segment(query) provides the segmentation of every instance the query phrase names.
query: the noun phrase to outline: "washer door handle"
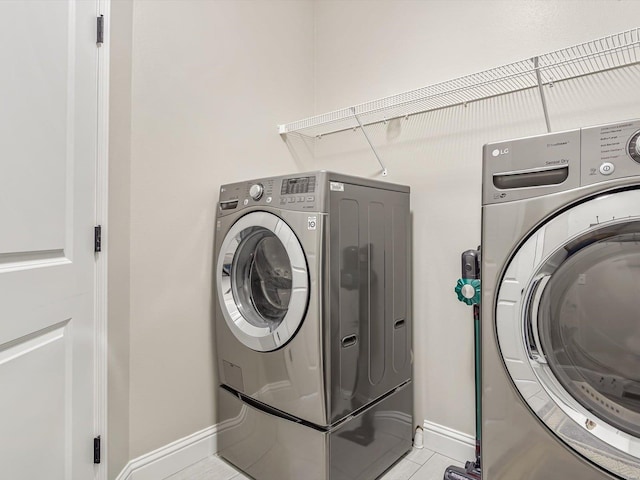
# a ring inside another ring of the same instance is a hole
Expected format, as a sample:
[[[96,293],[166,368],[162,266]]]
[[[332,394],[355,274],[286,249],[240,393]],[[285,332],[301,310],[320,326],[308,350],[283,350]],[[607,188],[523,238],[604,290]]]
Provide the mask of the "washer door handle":
[[[540,297],[546,285],[551,277],[550,275],[540,275],[531,282],[524,294],[523,311],[523,334],[526,351],[529,358],[541,364],[546,364],[547,362],[540,347],[540,342],[538,326],[538,318]]]
[[[352,334],[344,337],[341,341],[341,343],[343,348],[347,348],[356,344],[357,342],[357,336],[356,334]]]

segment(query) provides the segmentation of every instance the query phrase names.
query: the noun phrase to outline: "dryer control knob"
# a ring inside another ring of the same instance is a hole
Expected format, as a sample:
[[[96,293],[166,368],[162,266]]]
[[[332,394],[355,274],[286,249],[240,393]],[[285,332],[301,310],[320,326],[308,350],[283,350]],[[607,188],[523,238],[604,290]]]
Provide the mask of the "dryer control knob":
[[[249,194],[253,200],[257,201],[261,198],[264,192],[264,188],[263,185],[259,184],[255,184],[250,187]]]

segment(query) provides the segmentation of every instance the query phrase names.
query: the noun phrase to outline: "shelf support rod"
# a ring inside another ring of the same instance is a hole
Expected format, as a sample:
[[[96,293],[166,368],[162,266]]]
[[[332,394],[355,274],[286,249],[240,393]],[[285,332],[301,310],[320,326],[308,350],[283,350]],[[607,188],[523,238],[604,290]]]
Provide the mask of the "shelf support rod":
[[[535,70],[538,88],[540,95],[545,120],[548,133],[551,133],[551,128],[546,99],[545,93],[543,87],[542,80],[539,67],[539,57],[533,57],[534,68]]]
[[[387,176],[388,172],[381,159],[376,149],[372,143],[364,128],[364,127],[355,111],[355,107],[351,107],[350,109],[360,128],[364,136],[373,152],[373,153],[376,158],[382,169],[382,176]]]

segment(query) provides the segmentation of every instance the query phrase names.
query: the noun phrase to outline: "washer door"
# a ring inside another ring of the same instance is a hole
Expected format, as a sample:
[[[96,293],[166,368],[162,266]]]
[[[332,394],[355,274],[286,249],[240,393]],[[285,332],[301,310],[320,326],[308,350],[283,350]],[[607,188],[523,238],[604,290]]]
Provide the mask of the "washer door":
[[[640,479],[640,190],[633,190],[601,196],[578,205],[554,217],[535,231],[511,258],[499,289],[496,310],[496,327],[499,344],[509,374],[523,398],[545,425],[578,452],[603,468],[624,478]]]
[[[291,228],[279,216],[261,211],[247,214],[239,219],[230,229],[222,243],[217,263],[217,288],[221,309],[228,326],[237,339],[249,348],[258,351],[272,351],[286,344],[297,331],[305,316],[309,294],[309,282],[307,265],[301,245]]]

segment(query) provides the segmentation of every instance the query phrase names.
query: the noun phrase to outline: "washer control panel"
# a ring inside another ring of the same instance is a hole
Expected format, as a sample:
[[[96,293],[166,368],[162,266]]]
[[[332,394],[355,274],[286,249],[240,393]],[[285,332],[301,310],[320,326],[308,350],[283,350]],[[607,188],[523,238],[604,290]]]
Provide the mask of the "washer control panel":
[[[224,215],[237,211],[243,208],[259,206],[273,206],[290,210],[309,211],[317,210],[317,199],[318,181],[316,176],[304,176],[280,177],[242,182],[222,186],[220,190],[219,209],[219,214]]]
[[[316,176],[306,176],[304,177],[295,177],[282,179],[279,204],[281,205],[288,205],[297,204],[302,206],[307,205],[313,206],[315,202],[316,184]]]
[[[612,179],[633,176],[640,176],[640,119],[627,122],[590,127],[581,129],[581,185],[588,185]]]

